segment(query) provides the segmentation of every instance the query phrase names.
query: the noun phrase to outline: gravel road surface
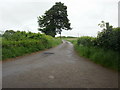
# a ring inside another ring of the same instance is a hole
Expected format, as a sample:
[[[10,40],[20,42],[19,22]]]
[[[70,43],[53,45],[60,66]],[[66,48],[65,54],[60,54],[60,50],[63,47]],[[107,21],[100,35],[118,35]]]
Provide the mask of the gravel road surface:
[[[89,60],[79,56],[76,54],[73,48],[73,46],[70,42],[64,41],[62,44],[54,48],[50,49],[49,50],[34,54],[21,57],[11,61],[7,61],[2,63],[2,87],[5,88],[117,88],[118,86],[118,73],[116,72],[105,68],[92,62]]]

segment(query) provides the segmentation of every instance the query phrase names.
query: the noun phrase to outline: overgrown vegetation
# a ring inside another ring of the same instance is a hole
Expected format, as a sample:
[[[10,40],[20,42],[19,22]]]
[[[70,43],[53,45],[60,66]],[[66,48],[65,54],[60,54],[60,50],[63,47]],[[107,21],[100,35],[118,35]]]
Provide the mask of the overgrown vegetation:
[[[4,60],[8,58],[12,58],[14,57],[23,55],[27,53],[30,53],[46,49],[53,47],[61,43],[61,40],[60,39],[56,39],[50,36],[44,34],[36,33],[21,31],[16,31],[16,32],[12,30],[8,30],[3,34],[2,45],[2,60]]]
[[[81,55],[79,56],[83,56],[90,59],[91,60],[106,67],[108,67],[112,69],[120,71],[120,60],[119,62],[120,58],[120,28],[112,28],[112,26],[109,26],[109,23],[106,23],[106,25],[103,21],[102,24],[98,24],[104,29],[102,31],[98,33],[97,37],[93,37],[85,36],[78,38],[78,40],[77,41],[73,40],[70,42],[73,42],[75,46],[75,50]]]
[[[101,64],[103,66],[108,67],[115,70],[118,70],[118,61],[120,58],[119,53],[111,50],[106,50],[102,48],[94,47],[91,46],[91,47],[84,46],[80,45],[81,46],[75,45],[75,49],[78,53],[80,56],[84,56],[84,57],[88,58],[98,64]],[[120,72],[120,67],[119,70]]]

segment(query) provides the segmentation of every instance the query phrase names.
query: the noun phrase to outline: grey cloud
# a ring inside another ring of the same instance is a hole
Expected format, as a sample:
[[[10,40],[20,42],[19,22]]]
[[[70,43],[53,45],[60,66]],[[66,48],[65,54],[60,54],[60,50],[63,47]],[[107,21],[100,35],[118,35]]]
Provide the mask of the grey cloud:
[[[68,0],[60,0],[60,1],[65,3],[66,6],[67,4],[68,10],[68,16],[72,25],[73,29],[74,30],[68,31],[63,31],[63,35],[69,35],[75,36],[79,33],[81,35],[90,35],[95,36],[100,29],[97,25],[103,20],[105,21],[109,21],[110,23],[116,27],[118,22],[117,11],[117,4],[118,0]],[[14,1],[16,0],[11,0],[15,2],[5,2],[0,3],[0,10],[1,14],[0,15],[1,19],[0,24],[1,25],[0,30],[13,29],[17,30],[18,29],[25,30],[25,29],[29,30],[28,29],[34,32],[37,32],[38,25],[37,22],[37,17],[43,15],[45,11],[49,9],[57,0],[40,0],[42,1],[36,0],[23,0],[25,1],[17,0],[21,2],[16,2]],[[5,0],[7,1],[9,0]]]

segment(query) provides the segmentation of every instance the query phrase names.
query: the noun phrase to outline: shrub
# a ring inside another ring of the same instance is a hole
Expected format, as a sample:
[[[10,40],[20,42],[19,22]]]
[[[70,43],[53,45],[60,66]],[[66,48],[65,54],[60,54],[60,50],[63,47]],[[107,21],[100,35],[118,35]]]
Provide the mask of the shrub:
[[[21,31],[23,32],[18,31],[13,33],[13,31],[5,31],[7,32],[7,36],[6,33],[3,35],[4,40],[3,38],[2,43],[2,59],[5,60],[5,59],[14,57],[23,55],[27,53],[30,53],[46,49],[53,47],[61,43],[61,40],[60,39],[56,39],[50,36],[43,34],[37,33],[33,33],[29,32],[27,33],[24,31],[25,32]]]
[[[94,46],[95,44],[95,42],[96,38],[87,36],[83,36],[79,38],[78,37],[77,44],[78,45],[90,46]]]
[[[120,28],[112,28],[112,30],[109,30],[105,29],[101,32],[98,33],[97,40],[96,39],[97,43],[97,46],[105,49],[110,49],[116,51],[118,51],[119,53],[120,49]]]

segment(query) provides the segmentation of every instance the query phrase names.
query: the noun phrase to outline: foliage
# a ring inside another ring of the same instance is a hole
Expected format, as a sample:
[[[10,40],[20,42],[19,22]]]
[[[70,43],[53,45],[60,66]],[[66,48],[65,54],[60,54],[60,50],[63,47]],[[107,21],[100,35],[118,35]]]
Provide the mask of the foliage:
[[[103,30],[101,33],[100,31],[97,37],[97,44],[100,48],[101,47],[108,49],[111,49],[116,51],[120,51],[120,28],[114,28],[110,31],[106,30]]]
[[[10,33],[12,32],[8,30],[9,31],[7,31],[3,34],[2,47],[2,57],[3,61],[5,59],[14,57],[23,55],[27,53],[30,53],[46,49],[53,47],[61,43],[61,40],[60,39],[56,39],[50,36],[44,35],[45,34],[36,33],[28,32],[28,33],[24,31],[17,31],[15,32],[14,30],[14,33]]]
[[[56,37],[54,36],[58,33],[61,34],[62,30],[63,29],[67,30],[71,29],[69,21],[70,20],[66,17],[68,16],[67,13],[67,6],[64,5],[64,3],[58,2],[56,2],[55,5],[51,6],[53,7],[51,8],[47,11],[44,13],[46,14],[40,17],[39,15],[38,19],[38,23],[40,27],[39,30],[40,31],[46,34],[46,35],[50,35],[54,37]]]
[[[96,43],[95,44],[96,38],[87,36],[83,36],[79,38],[78,37],[77,44],[78,45],[90,46],[94,46]]]
[[[105,49],[93,46],[89,46],[81,45],[83,44],[78,45],[76,40],[67,40],[73,43],[74,44],[74,48],[77,53],[81,56],[88,58],[92,61],[105,67],[107,67],[117,71],[120,71],[120,61],[119,63],[120,57],[120,53],[112,50],[105,50]]]
[[[45,35],[44,34],[36,33],[28,32],[28,33],[24,31],[16,31],[16,32],[12,30],[7,30],[3,35],[3,36],[6,40],[17,41],[21,40],[34,39],[41,39],[45,38]]]
[[[91,45],[91,47],[83,46],[79,45],[81,46],[76,45],[74,46],[76,51],[77,51],[80,56],[84,56],[84,57],[88,58],[98,64],[102,64],[101,65],[115,70],[119,70],[120,72],[120,66],[118,68],[118,65],[120,65],[120,61],[119,63],[118,61],[120,58],[120,57],[119,53],[111,50],[105,50],[101,48],[96,47],[92,47]]]
[[[93,37],[85,36],[78,38],[78,39],[75,44],[75,41],[70,41],[74,43],[75,50],[82,56],[86,57],[95,62],[96,63],[100,64],[106,67],[112,68],[112,69],[120,71],[120,60],[119,62],[120,58],[120,28],[112,28],[114,27],[108,24],[110,23],[105,23],[103,20],[101,24],[99,24],[99,26],[104,29],[102,31],[98,33],[97,37]]]
[[[89,46],[100,47],[101,48],[113,50],[119,52],[120,50],[120,28],[112,28],[112,26],[109,26],[109,23],[106,23],[106,25],[102,25],[101,27],[106,26],[106,28],[105,28],[100,32],[98,33],[97,37],[93,37],[85,36],[78,38],[77,43],[79,45]]]

